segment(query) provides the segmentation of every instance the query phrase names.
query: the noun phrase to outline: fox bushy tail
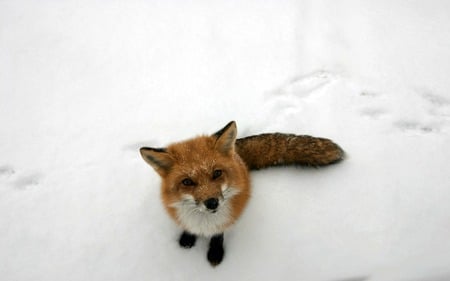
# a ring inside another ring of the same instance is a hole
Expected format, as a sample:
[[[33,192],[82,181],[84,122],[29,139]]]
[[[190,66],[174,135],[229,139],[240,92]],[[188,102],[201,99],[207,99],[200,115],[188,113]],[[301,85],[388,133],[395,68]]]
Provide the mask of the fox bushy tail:
[[[312,137],[313,136],[275,133],[270,134],[263,134],[237,139],[235,145],[236,151],[246,164],[250,170],[255,170],[273,166],[293,165],[312,166],[322,166],[340,162],[344,157],[344,151],[336,144],[329,139]]]

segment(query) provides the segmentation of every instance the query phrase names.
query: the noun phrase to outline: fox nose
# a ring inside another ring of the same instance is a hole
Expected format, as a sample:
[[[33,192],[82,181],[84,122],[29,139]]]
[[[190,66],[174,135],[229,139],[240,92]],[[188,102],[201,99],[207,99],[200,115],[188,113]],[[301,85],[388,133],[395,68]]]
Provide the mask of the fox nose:
[[[216,210],[219,205],[219,200],[216,198],[210,198],[204,201],[204,205],[205,205],[207,209],[212,210]]]

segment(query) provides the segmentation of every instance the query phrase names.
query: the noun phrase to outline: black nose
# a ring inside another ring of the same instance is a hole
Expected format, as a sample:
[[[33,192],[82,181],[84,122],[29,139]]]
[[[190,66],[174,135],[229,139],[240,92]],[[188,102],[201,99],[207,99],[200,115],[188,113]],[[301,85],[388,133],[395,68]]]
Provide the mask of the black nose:
[[[216,210],[219,205],[219,200],[216,198],[210,198],[204,201],[204,205],[205,205],[207,209],[212,210]]]

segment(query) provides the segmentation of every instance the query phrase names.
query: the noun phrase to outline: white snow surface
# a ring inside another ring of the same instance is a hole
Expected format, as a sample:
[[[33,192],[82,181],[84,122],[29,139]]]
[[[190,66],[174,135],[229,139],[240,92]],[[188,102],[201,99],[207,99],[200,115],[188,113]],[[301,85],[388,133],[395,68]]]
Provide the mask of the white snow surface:
[[[199,1],[1,0],[0,8],[0,279],[7,281],[72,280],[283,280],[370,281],[384,280],[437,281],[450,280],[450,1],[330,1],[314,0],[292,1]],[[177,243],[180,230],[165,213],[159,197],[159,176],[139,157],[139,146],[159,147],[203,133],[213,133],[231,120],[236,120],[240,136],[276,131],[332,138],[347,151],[347,159],[340,164],[320,169],[294,168],[275,168],[252,173],[253,195],[243,217],[225,236],[226,255],[222,264],[213,269],[206,260],[207,240],[201,238],[192,250],[181,249]]]

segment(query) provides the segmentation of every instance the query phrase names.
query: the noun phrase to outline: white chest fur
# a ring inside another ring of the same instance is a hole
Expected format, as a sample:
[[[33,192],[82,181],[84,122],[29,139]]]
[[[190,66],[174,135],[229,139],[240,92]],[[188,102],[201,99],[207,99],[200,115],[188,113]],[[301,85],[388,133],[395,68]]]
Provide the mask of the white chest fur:
[[[209,210],[201,203],[198,204],[191,195],[184,195],[182,200],[174,203],[171,206],[175,208],[179,220],[183,227],[190,233],[198,235],[207,236],[207,237],[222,233],[233,218],[231,216],[232,211],[231,208],[230,199],[240,192],[237,189],[229,187],[224,189],[223,194],[223,198],[219,198],[219,207],[214,213]]]

